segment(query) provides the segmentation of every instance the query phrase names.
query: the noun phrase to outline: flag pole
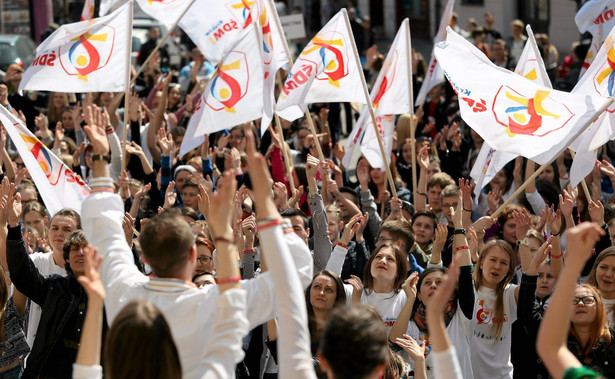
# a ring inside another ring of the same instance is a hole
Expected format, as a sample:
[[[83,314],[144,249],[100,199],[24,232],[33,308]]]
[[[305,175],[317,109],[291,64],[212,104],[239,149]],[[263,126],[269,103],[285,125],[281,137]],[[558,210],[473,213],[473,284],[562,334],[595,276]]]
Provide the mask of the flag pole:
[[[286,147],[287,145],[285,141],[283,136],[283,132],[280,119],[276,112],[274,112],[274,117],[276,125],[276,132],[278,135],[281,142],[282,156],[284,163],[291,190],[291,194],[295,189],[295,185],[290,162],[290,153]],[[276,73],[276,82],[280,81],[281,84],[281,78],[278,70]],[[274,87],[274,93],[275,91],[275,85]]]
[[[584,192],[588,201],[588,204],[592,199],[592,198],[589,191],[584,177],[582,180],[581,178],[581,185]],[[574,159],[576,155],[574,151],[571,149],[570,148],[571,157]]]
[[[176,28],[179,22],[191,7],[196,0],[190,0],[189,4],[188,4],[184,10],[171,27],[151,52],[147,58],[136,73],[130,84],[132,86],[149,62],[150,60],[165,42],[174,29]],[[131,40],[128,46],[131,46]]]
[[[414,112],[413,82],[412,60],[411,48],[411,32],[408,19],[406,17],[404,24],[408,31],[407,40],[407,58],[409,74],[408,77],[409,100],[410,102],[409,106],[410,122],[411,148],[412,160],[411,158],[412,180],[413,205],[417,203],[417,183],[416,160],[416,141],[415,137],[416,129],[416,124]]]
[[[124,97],[124,120],[122,142],[122,148],[121,171],[122,173],[126,168],[127,159],[126,154],[127,132],[129,125],[129,115],[130,93],[132,85],[130,80],[131,70],[131,49],[130,49],[132,38],[132,29],[134,2],[132,0],[129,11],[129,21],[127,37],[127,67],[125,81],[126,85]]]
[[[277,11],[274,5],[271,0],[268,0],[268,4],[274,20],[278,29],[282,35],[282,44],[289,61],[288,63],[291,68],[294,64],[292,57],[289,50],[287,41],[279,19]],[[308,122],[308,126],[313,137],[320,161],[324,161],[325,160],[320,143],[314,125],[310,112],[308,107],[306,107],[305,116]],[[278,117],[277,114],[276,112],[276,117]]]
[[[497,218],[502,211],[504,207],[512,202],[527,186],[532,181],[544,170],[548,166],[561,154],[570,147],[566,146],[558,151],[548,163],[543,165],[537,170],[509,197],[491,216],[493,218]],[[574,141],[615,101],[613,98],[609,98],[599,109],[585,124],[574,136],[570,141]],[[592,198],[589,196],[588,200]]]
[[[389,159],[387,159],[381,134],[379,130],[372,102],[360,62],[355,41],[354,38],[346,9],[342,9],[345,22],[349,33],[351,37],[350,39],[354,52],[354,56],[359,72],[360,72],[361,82],[366,99],[372,123],[378,142],[380,150],[385,167],[387,176],[391,190],[394,199],[397,199],[397,192],[395,187],[395,183],[392,176],[389,163]]]

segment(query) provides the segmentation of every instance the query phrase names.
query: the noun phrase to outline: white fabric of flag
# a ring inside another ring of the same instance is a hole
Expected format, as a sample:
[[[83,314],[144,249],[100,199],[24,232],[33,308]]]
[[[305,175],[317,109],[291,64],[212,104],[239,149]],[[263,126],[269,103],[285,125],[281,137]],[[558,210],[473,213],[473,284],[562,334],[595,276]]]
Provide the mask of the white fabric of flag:
[[[596,96],[566,93],[542,86],[507,70],[497,67],[481,52],[469,42],[449,28],[447,41],[436,45],[435,53],[449,81],[459,97],[460,111],[464,120],[494,149],[515,153],[533,160],[540,164],[551,162],[574,138],[580,134],[599,111],[612,102],[602,96]]]
[[[570,181],[573,186],[577,185],[582,179],[590,173],[594,166],[597,155],[597,150],[603,145],[615,137],[615,106],[611,106],[588,128],[584,134],[572,143],[571,147],[576,153],[570,173]],[[607,36],[592,64],[574,88],[572,93],[593,94],[609,97],[615,96],[615,26]]]
[[[411,101],[409,87],[411,67],[409,60],[411,48],[409,22],[406,18],[398,31],[372,89],[370,96],[378,125],[379,132],[382,138],[386,153],[389,158],[392,151],[394,124],[394,115],[409,112]],[[344,165],[348,167],[354,150],[360,140],[360,148],[362,153],[368,160],[371,166],[379,168],[384,171],[390,162],[383,162],[378,141],[369,112],[369,109],[365,106],[346,143],[346,154],[343,160]]]
[[[517,154],[493,149],[484,141],[471,172],[470,176],[474,179],[475,183],[474,193],[478,196],[483,188],[491,181],[504,166],[517,157]],[[539,52],[534,35],[529,24],[526,28],[528,39],[516,66],[515,73],[546,87],[552,88],[543,60]]]
[[[89,195],[90,190],[86,183],[79,177],[30,132],[24,124],[3,107],[0,107],[0,120],[17,149],[45,204],[51,215],[53,215],[63,208],[71,208],[80,213],[83,200]]]
[[[104,16],[105,16],[118,1],[116,0],[102,0],[100,1],[99,10],[99,17]]]
[[[252,23],[254,19],[255,0],[195,0],[178,24],[205,56],[209,62],[215,65],[219,63],[225,51],[234,44],[242,30]],[[170,29],[189,4],[190,0],[136,0],[143,11],[167,26]]]
[[[90,92],[101,91],[120,92],[125,91],[128,85],[126,73],[129,69],[129,60],[131,48],[132,14],[132,3],[130,2],[109,15],[86,21],[63,25],[50,36],[37,48],[36,58],[24,74],[18,90],[41,90],[61,92]]]
[[[434,87],[444,82],[445,78],[443,71],[438,62],[433,50],[432,53],[424,80],[417,96],[415,105],[418,106],[425,102],[428,92]],[[440,42],[445,41],[446,37],[446,29],[448,26],[453,13],[454,4],[455,0],[449,0],[443,12],[437,33],[434,39],[434,45]]]
[[[605,30],[610,30],[615,24],[615,0],[589,0],[581,7],[575,16],[575,21],[581,34],[588,31],[595,37],[597,36],[597,29],[602,26]]]
[[[304,115],[308,103],[329,102],[353,102],[365,104],[365,97],[362,85],[362,68],[357,65],[355,56],[356,52],[352,45],[351,33],[346,24],[344,14],[346,10],[342,8],[314,37],[306,46],[295,62],[284,84],[277,103],[276,111],[280,117],[290,121],[296,120]]]
[[[277,70],[292,60],[288,55],[285,46],[286,43],[283,31],[279,26],[280,25],[279,16],[276,9],[272,4],[270,0],[258,0],[257,6],[252,8],[258,12],[256,16],[261,33],[263,52],[265,76],[264,77],[264,104],[263,113],[261,121],[261,135],[266,131],[274,116],[275,106],[275,82]]]
[[[204,140],[204,134],[209,134],[235,126],[261,117],[263,110],[263,85],[264,72],[261,42],[257,24],[253,23],[240,34],[239,38],[224,56],[217,69],[215,74],[209,82],[204,92],[196,104],[194,113],[189,122],[180,150],[180,157],[201,145]]]
[[[83,21],[92,19],[94,14],[94,0],[85,0],[84,4],[84,8],[83,8],[80,21]]]

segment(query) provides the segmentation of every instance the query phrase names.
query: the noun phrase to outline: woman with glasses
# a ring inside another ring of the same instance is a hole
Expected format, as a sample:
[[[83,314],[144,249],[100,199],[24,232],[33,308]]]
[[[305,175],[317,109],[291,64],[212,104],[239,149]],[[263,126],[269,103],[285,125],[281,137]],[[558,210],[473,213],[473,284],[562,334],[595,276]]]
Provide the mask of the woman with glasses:
[[[196,261],[195,269],[193,275],[195,275],[207,271],[215,273],[215,267],[213,257],[213,252],[215,249],[213,242],[207,239],[203,236],[199,235],[196,239],[197,254]]]
[[[614,334],[615,330],[608,327],[607,314],[604,309],[602,296],[597,288],[587,284],[581,284],[575,290],[571,305],[572,309],[570,317],[571,322],[568,340],[568,348],[576,358],[586,366],[610,378],[615,377],[615,338]]]

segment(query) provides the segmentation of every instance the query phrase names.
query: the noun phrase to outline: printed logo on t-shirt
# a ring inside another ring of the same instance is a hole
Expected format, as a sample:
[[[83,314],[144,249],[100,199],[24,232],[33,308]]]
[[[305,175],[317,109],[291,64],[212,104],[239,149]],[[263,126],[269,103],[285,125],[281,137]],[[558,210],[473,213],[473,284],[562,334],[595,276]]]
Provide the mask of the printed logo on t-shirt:
[[[396,320],[396,318],[391,318],[389,317],[384,319],[384,322],[387,327],[393,327],[394,324]]]
[[[484,307],[485,300],[481,299],[478,304],[479,308],[476,314],[476,318],[478,322],[478,325],[485,325],[492,324],[499,321],[494,318],[494,310],[489,308]],[[503,320],[500,322],[507,322],[508,320],[507,314],[504,314]]]
[[[419,345],[423,342],[425,342],[425,351],[424,353],[426,359],[431,352],[432,348],[430,344],[429,335],[427,334],[423,334],[425,335],[419,335],[418,341]]]

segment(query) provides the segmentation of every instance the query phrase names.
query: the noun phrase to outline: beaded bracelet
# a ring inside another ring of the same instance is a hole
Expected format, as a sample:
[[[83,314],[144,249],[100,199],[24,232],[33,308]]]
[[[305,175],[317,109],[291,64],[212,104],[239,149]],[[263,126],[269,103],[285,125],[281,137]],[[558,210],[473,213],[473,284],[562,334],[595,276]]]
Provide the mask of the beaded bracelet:
[[[456,247],[455,250],[458,251],[463,250],[470,249],[470,246],[468,245],[463,245]]]

